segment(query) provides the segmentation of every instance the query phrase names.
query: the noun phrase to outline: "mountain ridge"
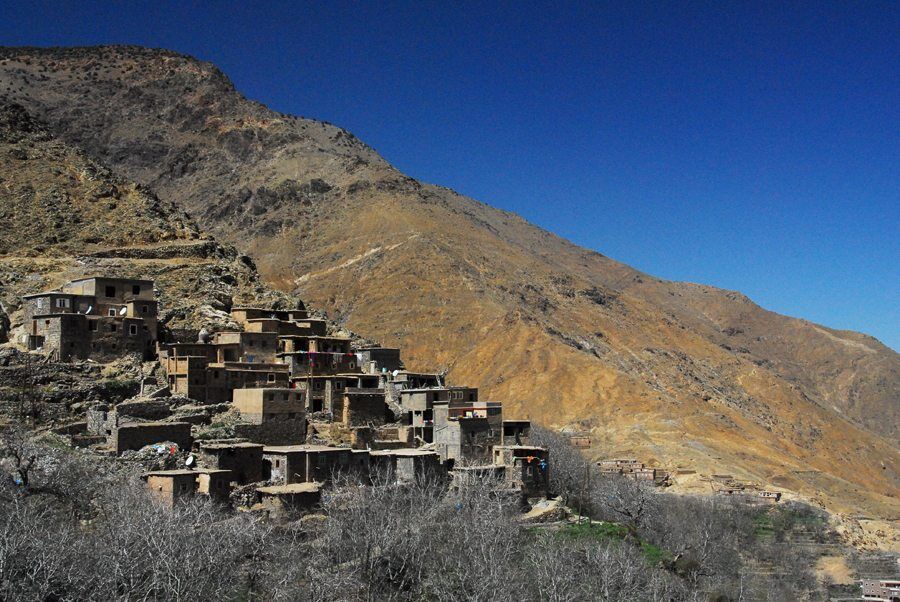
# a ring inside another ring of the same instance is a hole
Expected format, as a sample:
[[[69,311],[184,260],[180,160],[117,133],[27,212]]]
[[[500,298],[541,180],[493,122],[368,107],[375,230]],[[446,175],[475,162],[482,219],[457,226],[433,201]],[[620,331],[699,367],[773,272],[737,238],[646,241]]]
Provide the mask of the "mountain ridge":
[[[661,280],[565,240],[513,214],[402,174],[352,134],[329,124],[287,116],[243,98],[217,67],[175,53],[116,47],[55,50],[0,49],[0,98],[24,104],[68,141],[185,210],[217,236],[252,256],[265,280],[286,292],[297,293],[354,331],[402,347],[413,368],[450,368],[450,380],[478,384],[488,396],[504,399],[516,411],[551,424],[592,430],[598,444],[593,453],[629,453],[673,467],[731,471],[854,511],[896,515],[899,356],[869,335],[840,331],[766,311],[741,294],[704,285]]]

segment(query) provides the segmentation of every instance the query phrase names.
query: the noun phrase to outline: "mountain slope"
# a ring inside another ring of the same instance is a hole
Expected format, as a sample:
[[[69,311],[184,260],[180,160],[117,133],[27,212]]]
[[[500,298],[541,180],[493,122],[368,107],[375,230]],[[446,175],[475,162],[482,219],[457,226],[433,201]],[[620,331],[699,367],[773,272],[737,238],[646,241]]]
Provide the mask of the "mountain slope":
[[[409,365],[420,368],[446,367],[452,381],[478,384],[488,397],[506,400],[517,413],[561,427],[576,422],[593,429],[597,454],[624,453],[705,472],[729,472],[817,497],[834,508],[897,515],[899,355],[869,336],[831,329],[768,312],[737,293],[699,285],[663,281],[561,239],[511,214],[404,176],[349,133],[331,125],[276,113],[243,98],[216,67],[171,52],[128,47],[79,49],[7,49],[0,51],[0,97],[25,105],[65,139],[185,209],[207,229],[251,255],[267,280],[285,291],[295,291],[355,331],[403,347]]]
[[[194,329],[223,320],[219,311],[236,302],[290,303],[288,297],[265,288],[249,259],[201,232],[184,213],[170,202],[161,201],[145,188],[122,179],[78,150],[54,137],[19,105],[0,103],[0,301],[10,316],[15,336],[21,295],[55,287],[73,278],[101,274],[154,278],[160,291],[161,321],[169,327]]]

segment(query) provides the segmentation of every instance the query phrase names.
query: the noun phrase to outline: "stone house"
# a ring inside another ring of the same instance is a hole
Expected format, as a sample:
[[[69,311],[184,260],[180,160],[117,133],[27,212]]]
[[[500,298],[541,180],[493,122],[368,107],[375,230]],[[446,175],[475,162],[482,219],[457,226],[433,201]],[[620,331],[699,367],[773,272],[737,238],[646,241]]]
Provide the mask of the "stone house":
[[[338,422],[348,427],[384,425],[387,421],[387,408],[383,389],[345,388],[338,404],[333,408],[332,417],[333,422]]]
[[[413,482],[420,479],[437,480],[445,478],[447,474],[446,466],[442,462],[439,454],[433,451],[414,449],[396,449],[394,450],[379,450],[369,452],[372,478],[379,484],[390,483],[402,483]]]
[[[29,349],[42,351],[65,361],[76,359],[91,359],[104,361],[135,352],[148,360],[153,356],[158,335],[157,308],[152,281],[114,278],[95,278],[71,281],[58,290],[23,296],[23,312],[27,333],[25,343]]]
[[[399,348],[389,348],[378,346],[364,346],[356,349],[356,355],[358,360],[358,364],[363,371],[370,374],[393,373],[391,372],[402,370],[404,366],[402,361]]]
[[[509,487],[519,490],[527,497],[547,497],[549,486],[549,451],[545,448],[533,446],[515,445],[499,445],[493,447],[493,464],[506,466],[504,478]]]
[[[314,482],[328,483],[336,473],[351,473],[359,466],[358,459],[350,448],[344,448],[316,445],[292,445],[290,446],[266,446],[263,451],[263,477],[271,483],[284,485],[293,483]]]
[[[197,488],[197,494],[204,495],[215,501],[222,502],[228,501],[231,489],[232,472],[228,470],[206,468],[196,470]]]
[[[179,500],[192,496],[196,493],[197,485],[197,473],[190,470],[165,470],[145,473],[142,477],[152,498],[158,503],[169,508],[174,508]]]
[[[462,460],[468,462],[483,462],[488,463],[492,461],[491,452],[492,447],[500,443],[502,428],[502,405],[498,402],[454,402],[440,401],[434,403],[434,423],[433,436],[435,448],[444,460]]]
[[[181,450],[190,449],[192,444],[191,425],[186,422],[142,422],[134,423],[120,424],[113,429],[111,445],[117,456],[128,450],[138,450],[147,445],[165,442],[174,442]]]
[[[527,420],[503,420],[502,424],[501,445],[527,445],[530,437],[531,427],[531,422]]]
[[[209,468],[230,471],[230,478],[239,484],[245,484],[263,481],[262,469],[263,465],[263,445],[250,442],[211,442],[200,444],[199,457],[203,465]]]
[[[235,435],[255,442],[276,445],[302,444],[306,441],[307,425],[304,393],[295,389],[285,388],[247,388],[249,389],[234,389],[232,406],[240,412],[243,423],[235,426]]]
[[[257,498],[261,508],[267,511],[272,518],[281,518],[290,516],[313,508],[321,502],[321,488],[319,483],[293,483],[286,485],[279,485],[260,487],[256,489]]]
[[[357,373],[338,373],[340,374],[314,376],[298,375],[292,376],[292,383],[295,388],[305,393],[307,401],[307,411],[312,412],[318,412],[323,411],[335,414],[335,407],[342,406],[344,391],[348,389],[379,389],[380,379],[376,376]],[[381,391],[382,398],[385,393]]]

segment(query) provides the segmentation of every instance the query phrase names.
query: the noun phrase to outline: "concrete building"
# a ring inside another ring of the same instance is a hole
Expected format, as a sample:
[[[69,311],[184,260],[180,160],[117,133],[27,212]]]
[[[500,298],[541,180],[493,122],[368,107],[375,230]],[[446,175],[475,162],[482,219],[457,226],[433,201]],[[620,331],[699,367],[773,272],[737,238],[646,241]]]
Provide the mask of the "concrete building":
[[[862,599],[881,602],[900,602],[900,580],[894,579],[861,579]]]
[[[23,296],[24,321],[28,332],[24,342],[29,349],[41,351],[62,361],[78,359],[110,360],[131,353],[138,353],[146,359],[153,357],[158,336],[157,308],[152,281],[130,279],[93,277],[72,281],[57,290]]]

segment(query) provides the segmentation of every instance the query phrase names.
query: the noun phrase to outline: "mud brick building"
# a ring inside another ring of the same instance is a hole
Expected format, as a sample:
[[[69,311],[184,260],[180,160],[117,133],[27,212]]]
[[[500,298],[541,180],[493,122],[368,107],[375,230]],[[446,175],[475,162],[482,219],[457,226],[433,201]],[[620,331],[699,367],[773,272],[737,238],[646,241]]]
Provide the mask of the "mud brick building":
[[[197,494],[204,495],[215,501],[222,502],[228,501],[231,489],[230,485],[232,474],[230,470],[210,469],[197,469],[196,471]]]
[[[533,446],[513,445],[493,446],[493,464],[506,466],[504,478],[509,487],[519,490],[527,497],[546,497],[549,489],[549,451],[545,448]]]
[[[117,455],[128,450],[138,450],[147,445],[165,442],[171,442],[177,444],[181,450],[190,449],[192,444],[191,425],[186,422],[143,422],[137,423],[120,424],[112,431],[112,447]]]
[[[232,406],[240,412],[243,423],[235,426],[235,435],[252,441],[271,445],[298,444],[306,442],[307,426],[304,392],[289,388],[248,388],[234,390]]]
[[[305,393],[307,401],[307,411],[312,412],[329,412],[334,414],[336,407],[342,406],[344,392],[349,389],[379,391],[383,404],[384,400],[384,390],[380,388],[380,380],[378,376],[355,373],[340,373],[342,374],[311,376],[306,375],[292,376],[292,386]]]
[[[502,428],[502,405],[498,402],[479,401],[475,402],[457,402],[439,401],[434,403],[434,424],[433,435],[435,448],[444,460],[462,460],[480,462],[491,462],[491,448],[500,443]]]
[[[294,445],[292,446],[266,446],[263,451],[263,478],[273,483],[286,485],[294,483],[315,482],[328,483],[337,473],[349,473],[358,470],[363,464],[359,454],[354,454],[352,449],[317,445]]]
[[[197,485],[197,473],[190,470],[166,470],[149,472],[142,475],[151,496],[155,501],[169,508],[173,508],[179,500],[195,495]]]
[[[149,360],[153,357],[158,336],[157,308],[152,281],[131,279],[91,277],[69,282],[57,290],[23,296],[24,320],[28,331],[25,343],[30,350],[38,350],[64,361],[79,359],[109,360],[134,352]]]
[[[530,421],[526,420],[502,420],[501,445],[527,445],[530,437],[531,427]]]
[[[263,464],[263,445],[249,442],[211,442],[209,443],[201,443],[198,454],[202,464],[211,469],[225,470],[230,472],[230,479],[239,484],[259,482],[263,480],[262,468]]]
[[[389,348],[377,346],[364,346],[356,349],[356,355],[358,360],[358,364],[365,373],[374,374],[390,373],[404,369],[399,348]]]
[[[261,508],[269,512],[270,517],[280,518],[312,509],[321,502],[321,486],[317,483],[294,483],[287,485],[278,485],[261,487],[256,489],[257,497]]]
[[[418,480],[439,480],[447,477],[447,468],[442,462],[439,454],[433,451],[416,449],[397,449],[395,450],[379,450],[370,452],[370,468],[373,480],[377,483],[403,483],[414,482]]]
[[[385,403],[384,389],[374,388],[345,388],[338,404],[333,409],[333,421],[340,423],[347,427],[384,425],[387,421],[387,409]]]

